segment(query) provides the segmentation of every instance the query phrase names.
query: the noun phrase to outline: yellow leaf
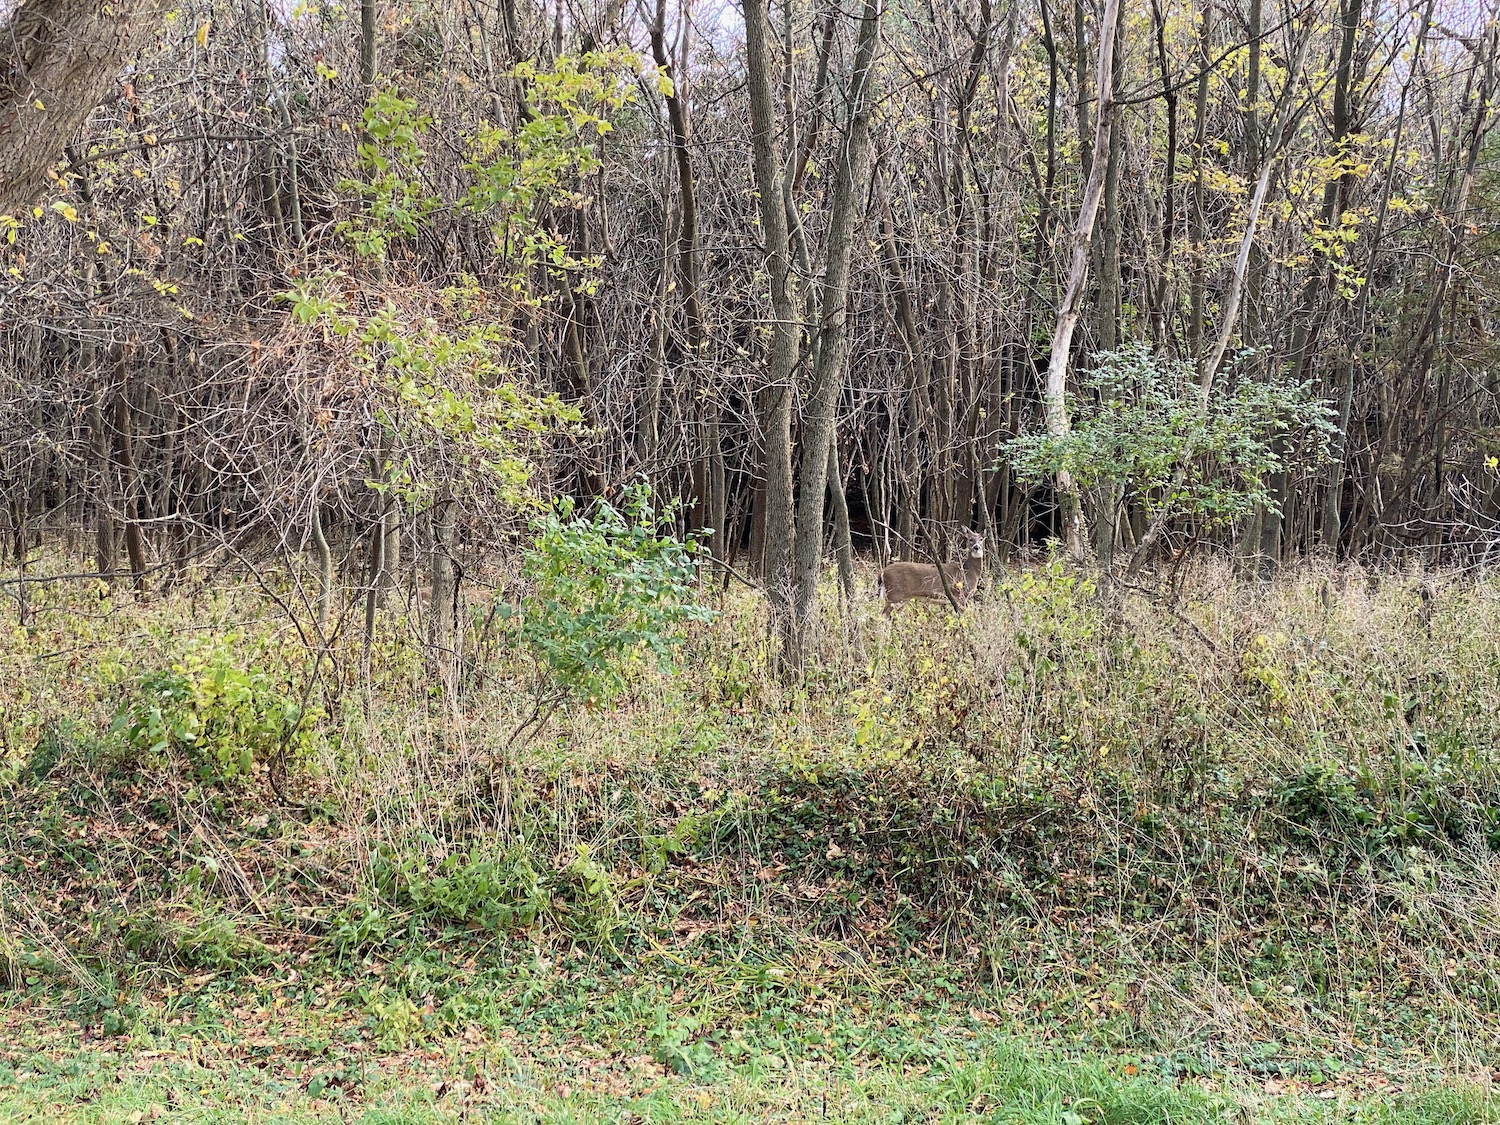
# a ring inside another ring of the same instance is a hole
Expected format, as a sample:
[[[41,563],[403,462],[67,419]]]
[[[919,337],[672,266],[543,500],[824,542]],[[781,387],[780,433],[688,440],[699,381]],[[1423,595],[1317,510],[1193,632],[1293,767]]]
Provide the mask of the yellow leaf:
[[[200,47],[206,47],[210,28],[210,21],[205,20],[198,28],[196,36],[197,42]]]
[[[34,101],[34,108],[40,111],[44,111],[46,107],[40,98]]]

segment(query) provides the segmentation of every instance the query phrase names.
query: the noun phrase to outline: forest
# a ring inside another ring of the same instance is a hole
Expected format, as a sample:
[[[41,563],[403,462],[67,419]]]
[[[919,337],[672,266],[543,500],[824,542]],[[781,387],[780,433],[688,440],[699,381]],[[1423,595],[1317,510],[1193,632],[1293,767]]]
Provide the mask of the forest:
[[[1500,1122],[1492,1091],[1500,1007],[1500,350],[1493,338],[1500,264],[1500,5],[1486,0],[701,0],[0,0],[0,1082],[0,1119],[22,1121],[981,1121],[1036,1125]]]

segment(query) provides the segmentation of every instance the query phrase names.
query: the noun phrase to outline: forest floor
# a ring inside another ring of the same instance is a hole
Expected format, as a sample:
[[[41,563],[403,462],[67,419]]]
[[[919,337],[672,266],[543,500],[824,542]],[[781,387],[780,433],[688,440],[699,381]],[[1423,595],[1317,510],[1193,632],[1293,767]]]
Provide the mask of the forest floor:
[[[1500,1021],[1500,586],[1450,576],[1304,568],[1265,585],[1209,564],[1170,600],[1101,592],[1055,564],[998,579],[967,615],[918,608],[887,624],[869,598],[832,622],[807,675],[793,685],[771,673],[760,606],[733,596],[683,643],[676,675],[640,663],[621,702],[567,709],[538,734],[510,740],[533,704],[523,659],[478,631],[458,704],[441,699],[398,606],[367,656],[359,643],[308,653],[292,575],[263,574],[254,586],[146,596],[39,586],[0,657],[0,1121],[981,1121],[1031,1123],[1500,1121],[1490,1090]]]

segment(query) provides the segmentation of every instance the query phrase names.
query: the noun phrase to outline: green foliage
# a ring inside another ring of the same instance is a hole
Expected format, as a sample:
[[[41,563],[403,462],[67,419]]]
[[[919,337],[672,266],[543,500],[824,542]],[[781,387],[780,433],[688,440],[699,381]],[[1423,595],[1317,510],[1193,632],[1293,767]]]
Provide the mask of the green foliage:
[[[452,852],[434,865],[423,852],[382,852],[376,866],[377,886],[387,900],[400,903],[437,922],[475,928],[498,934],[531,925],[548,904],[544,881],[523,844],[497,855],[478,846]],[[346,943],[353,937],[368,941],[375,931],[366,924],[363,932],[345,933],[341,936]]]
[[[360,900],[335,912],[329,919],[328,940],[335,952],[344,957],[364,954],[384,944],[390,932],[390,915],[379,906]]]
[[[500,936],[531,927],[545,917],[571,936],[596,943],[608,942],[620,917],[610,872],[604,863],[583,846],[576,846],[570,861],[552,867],[534,861],[530,847],[522,840],[508,845],[493,841],[476,841],[433,862],[427,852],[437,843],[431,839],[419,849],[382,848],[374,867],[377,894],[384,903],[411,911],[420,921],[454,932],[478,931]],[[345,956],[366,952],[385,943],[393,932],[389,910],[358,901],[330,917],[327,936],[335,951]]]
[[[696,842],[703,829],[706,818],[702,815],[690,814],[678,820],[666,834],[646,834],[641,841],[641,863],[650,874],[659,874],[666,870],[674,859],[688,853]]]
[[[36,942],[23,933],[10,933],[0,923],[0,992],[38,985],[46,977],[56,972],[55,960],[38,946]]]
[[[221,970],[250,968],[264,960],[267,951],[260,943],[242,933],[234,921],[222,916],[209,916],[189,925],[172,927],[169,932],[174,944],[177,963],[188,968]]]
[[[515,293],[529,299],[525,275],[530,266],[543,265],[560,274],[586,270],[596,263],[571,256],[566,243],[541,217],[546,208],[586,206],[587,200],[578,190],[579,181],[600,166],[598,145],[613,128],[609,117],[632,101],[635,92],[625,76],[639,69],[639,59],[627,48],[557,58],[545,69],[532,61],[521,62],[513,74],[527,92],[527,118],[514,130],[482,122],[469,142],[468,184],[449,202],[421,182],[426,155],[421,143],[433,124],[431,116],[418,112],[418,103],[387,87],[373,91],[364,109],[357,153],[359,176],[340,179],[336,189],[360,199],[359,212],[336,225],[361,258],[384,259],[397,239],[414,239],[435,213],[447,206],[490,223],[497,253],[515,277]]]
[[[352,1043],[486,1050],[496,1029],[553,1028],[619,1056],[655,1059],[651,1079],[674,1091],[808,1073],[819,1087],[788,1119],[817,1115],[828,1064],[892,1076],[864,1102],[890,1110],[1027,1121],[1221,1120],[1216,1106],[1172,1101],[1182,1078],[1224,1084],[1245,1065],[1333,1094],[1380,1061],[1376,1054],[1325,1060],[1326,1043],[1428,1043],[1449,1024],[1488,1044],[1497,996],[1491,914],[1500,704],[1495,589],[1456,581],[1425,600],[1414,583],[1322,569],[1289,571],[1268,586],[1236,587],[1230,570],[1211,570],[1183,607],[1215,646],[1139,599],[1098,600],[1087,574],[1054,563],[1006,576],[971,616],[864,636],[859,659],[828,660],[825,679],[789,690],[764,673],[764,604],[729,596],[714,628],[685,628],[669,649],[678,673],[622,706],[576,710],[563,737],[492,772],[496,747],[525,704],[499,675],[476,687],[461,725],[400,693],[421,674],[392,640],[392,667],[326,726],[343,730],[341,773],[298,780],[294,798],[332,802],[343,815],[317,824],[268,805],[265,786],[223,786],[201,801],[172,768],[116,770],[90,746],[140,655],[98,640],[57,703],[58,664],[18,660],[15,680],[46,703],[5,792],[9,817],[0,830],[0,979],[22,1012],[78,994],[112,999],[85,1018],[116,1035],[192,1037],[173,1021],[200,1004],[218,1034],[228,1010],[271,992],[281,1019],[317,990],[315,1017]],[[1112,1077],[1096,1086],[1048,1064],[1034,1079],[987,1045],[981,1058],[960,1048],[999,1020],[1115,1055]],[[92,592],[39,615],[41,653],[70,648]],[[304,1088],[339,1097],[338,1061],[317,1044],[299,1060]],[[231,645],[237,668],[274,667],[269,635],[249,626]],[[1179,1041],[1182,1014],[1225,999],[1233,1021]],[[159,636],[185,619],[185,599],[129,605]],[[856,1093],[832,1087],[828,1115],[857,1119]],[[235,601],[207,623],[253,620],[252,602]],[[159,639],[147,667],[189,663]]]
[[[650,1034],[653,1056],[658,1062],[684,1077],[709,1078],[719,1069],[716,1056],[711,1044],[699,1036],[701,1021],[689,1015],[674,1014],[662,1005],[656,1012]]]
[[[417,112],[417,101],[400,97],[391,87],[374,90],[362,114],[362,137],[356,151],[363,179],[343,178],[336,185],[340,191],[356,194],[365,204],[358,216],[340,221],[336,229],[349,240],[361,258],[384,259],[394,237],[414,237],[433,211],[437,209],[441,201],[420,183],[419,177],[425,154],[419,141],[431,125],[431,117]]]
[[[283,750],[294,759],[307,756],[313,745],[320,713],[315,710],[305,716],[298,701],[281,690],[269,672],[259,667],[243,667],[232,648],[232,636],[190,646],[179,663],[142,673],[112,719],[111,728],[137,756],[156,756],[170,749],[183,752],[204,780],[226,781],[248,775],[257,761],[264,761]]]
[[[239,970],[252,968],[266,960],[268,951],[261,942],[242,932],[236,921],[212,909],[194,911],[187,918],[169,917],[153,908],[123,914],[109,919],[103,928],[130,962],[167,964],[186,969]]]
[[[1048,478],[1066,468],[1083,488],[1111,484],[1144,503],[1149,511],[1196,516],[1213,526],[1233,522],[1260,504],[1274,509],[1275,502],[1266,484],[1268,474],[1290,467],[1317,465],[1326,455],[1334,429],[1332,408],[1313,396],[1311,385],[1252,375],[1247,369],[1222,393],[1205,394],[1192,364],[1152,354],[1148,345],[1137,344],[1117,352],[1100,354],[1084,379],[1083,390],[1070,400],[1071,431],[1063,437],[1041,432],[1020,435],[1004,447],[1018,475],[1031,480]],[[1243,353],[1238,367],[1248,369],[1254,353]]]
[[[422,1013],[415,1003],[405,994],[390,994],[386,989],[375,989],[367,1001],[367,1008],[370,1014],[377,1042],[388,1049],[404,1047],[408,1042],[419,1035],[422,1029]]]
[[[697,540],[677,538],[673,530],[674,504],[660,511],[652,506],[650,487],[642,483],[626,488],[623,510],[601,501],[590,515],[576,515],[572,499],[565,498],[535,525],[535,540],[524,556],[524,573],[532,589],[514,626],[515,639],[535,662],[545,691],[559,698],[580,698],[599,703],[617,697],[626,689],[630,670],[647,658],[661,671],[670,671],[687,623],[712,620],[713,611],[697,602],[694,586]]]
[[[577,425],[581,413],[552,395],[534,395],[515,382],[506,355],[512,343],[506,327],[479,316],[479,290],[470,281],[441,293],[441,307],[432,313],[404,308],[389,300],[372,314],[352,313],[338,289],[343,276],[332,270],[301,280],[285,295],[299,324],[322,326],[351,344],[353,374],[377,390],[381,422],[394,436],[399,451],[441,447],[445,486],[468,485],[512,507],[530,502],[531,454],[535,438]],[[428,502],[431,482],[409,456],[386,468],[387,480],[370,484],[380,489],[395,487],[409,503]]]
[[[597,263],[572,257],[565,241],[537,218],[541,207],[582,207],[588,201],[577,189],[578,181],[599,167],[598,145],[612,129],[610,116],[633,100],[633,88],[622,76],[639,68],[639,60],[627,47],[614,50],[559,57],[546,70],[530,60],[520,64],[514,74],[527,93],[528,116],[515,131],[485,122],[475,134],[466,170],[472,179],[461,200],[461,207],[490,223],[498,255],[514,265],[518,277],[530,266],[544,264],[558,275],[581,272]],[[592,280],[575,281],[580,289],[592,290]]]

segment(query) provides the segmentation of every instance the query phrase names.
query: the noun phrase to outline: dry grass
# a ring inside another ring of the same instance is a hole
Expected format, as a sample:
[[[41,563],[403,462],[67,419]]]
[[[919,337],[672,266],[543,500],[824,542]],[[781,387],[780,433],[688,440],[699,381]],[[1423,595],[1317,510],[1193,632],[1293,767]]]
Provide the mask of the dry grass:
[[[566,711],[536,739],[506,745],[528,708],[529,670],[515,653],[487,657],[456,706],[432,697],[421,652],[394,618],[374,648],[371,681],[356,683],[357,641],[319,670],[256,588],[102,608],[93,595],[50,588],[9,655],[1,688],[5,774],[19,815],[0,829],[0,851],[43,860],[8,864],[0,923],[1,951],[65,975],[110,973],[150,979],[242,957],[389,956],[409,926],[449,942],[523,940],[604,950],[645,963],[698,965],[683,985],[695,1002],[728,1012],[744,978],[724,965],[779,966],[802,987],[850,997],[934,976],[984,990],[1016,1026],[1230,1057],[1268,1041],[1302,1052],[1360,1053],[1390,1034],[1467,1064],[1500,1045],[1495,843],[1500,842],[1500,587],[1449,576],[1304,566],[1263,585],[1206,562],[1171,605],[1094,585],[1056,565],[1003,576],[964,617],[920,608],[884,621],[870,596],[843,614],[830,602],[820,658],[798,684],[773,676],[763,606],[736,592],[687,642],[675,677],[640,668],[619,705]],[[178,663],[186,647],[213,642],[299,696],[310,675],[326,715],[275,798],[265,766],[227,786],[196,781],[180,752],[124,753],[107,724],[144,672]],[[79,925],[80,902],[107,909],[110,925]]]

